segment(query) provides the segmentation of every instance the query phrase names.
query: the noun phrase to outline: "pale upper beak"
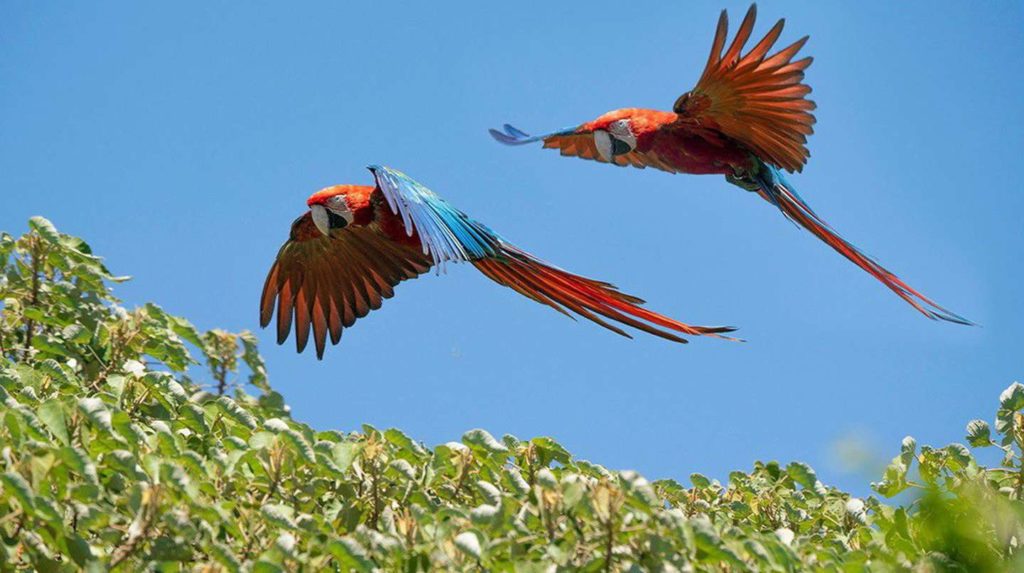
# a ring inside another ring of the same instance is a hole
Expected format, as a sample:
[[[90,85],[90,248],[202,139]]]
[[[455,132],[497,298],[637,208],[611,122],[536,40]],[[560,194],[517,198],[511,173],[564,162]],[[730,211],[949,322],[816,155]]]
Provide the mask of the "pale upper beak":
[[[593,132],[594,142],[598,153],[603,160],[610,162],[613,156],[613,144],[611,136],[606,130],[596,130]]]
[[[593,132],[595,146],[600,157],[607,162],[611,162],[614,157],[630,152],[635,147],[636,143],[635,137],[628,133],[623,136],[616,135],[604,130],[598,129]]]
[[[317,229],[325,236],[330,236],[330,228],[329,215],[325,207],[319,204],[315,204],[310,207],[313,222]]]

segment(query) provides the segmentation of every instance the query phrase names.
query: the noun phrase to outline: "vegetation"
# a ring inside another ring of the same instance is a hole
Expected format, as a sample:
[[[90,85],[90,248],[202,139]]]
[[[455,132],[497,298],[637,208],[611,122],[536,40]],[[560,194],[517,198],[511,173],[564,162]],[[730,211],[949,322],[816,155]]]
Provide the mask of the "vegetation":
[[[281,395],[271,389],[252,335],[200,331],[152,304],[126,311],[111,294],[109,285],[125,279],[113,276],[82,240],[59,233],[46,219],[34,218],[25,237],[0,236],[0,403],[0,570],[288,570],[423,571],[427,569],[513,571],[805,571],[949,571],[1019,570],[1024,480],[1024,386],[1013,384],[1000,397],[994,426],[972,420],[965,439],[971,447],[1002,449],[1000,467],[981,467],[967,446],[920,447],[909,437],[874,489],[882,496],[915,491],[907,505],[895,508],[872,497],[863,500],[822,484],[806,464],[755,463],[751,472],[732,472],[726,485],[694,473],[689,488],[672,480],[648,481],[634,472],[618,472],[574,458],[552,438],[495,438],[483,430],[470,430],[459,441],[428,448],[398,430],[319,431],[292,419]],[[188,372],[202,372],[197,358],[209,368],[198,381]]]

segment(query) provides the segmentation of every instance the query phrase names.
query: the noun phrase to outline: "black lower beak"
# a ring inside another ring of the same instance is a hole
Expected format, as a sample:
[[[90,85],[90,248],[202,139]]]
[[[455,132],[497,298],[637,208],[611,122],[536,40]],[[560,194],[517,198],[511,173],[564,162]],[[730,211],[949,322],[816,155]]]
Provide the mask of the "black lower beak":
[[[626,143],[614,137],[611,138],[612,144],[612,152],[613,156],[618,156],[630,152],[631,150],[630,146]]]
[[[329,228],[333,230],[336,229],[342,229],[346,227],[348,222],[345,218],[328,209],[327,211],[328,215],[328,220]]]

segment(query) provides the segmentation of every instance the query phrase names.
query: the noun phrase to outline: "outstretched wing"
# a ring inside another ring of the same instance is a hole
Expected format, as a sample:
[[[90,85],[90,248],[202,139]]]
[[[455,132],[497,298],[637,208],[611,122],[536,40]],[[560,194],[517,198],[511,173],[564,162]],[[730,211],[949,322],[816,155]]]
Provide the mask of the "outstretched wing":
[[[654,151],[642,152],[635,149],[627,153],[614,156],[610,162],[598,153],[593,133],[583,127],[565,129],[539,136],[531,136],[509,124],[504,124],[503,132],[493,129],[488,130],[494,139],[507,145],[520,145],[542,141],[544,148],[558,149],[563,156],[573,156],[623,167],[630,167],[642,168],[651,167],[672,173],[678,172],[670,163],[661,159]]]
[[[725,49],[728,30],[728,14],[722,10],[706,67],[696,87],[678,98],[674,106],[675,113],[695,119],[702,125],[708,125],[741,142],[765,161],[788,171],[801,171],[810,154],[806,146],[807,136],[813,133],[814,116],[810,112],[817,106],[805,97],[812,89],[803,83],[804,71],[812,62],[812,57],[791,61],[807,41],[807,36],[771,55],[767,55],[782,33],[785,19],[780,19],[760,41],[743,56],[742,51],[752,32],[756,16],[756,5],[751,5],[732,43]]]
[[[643,308],[641,299],[619,292],[613,285],[572,274],[544,262],[509,243],[488,228],[455,208],[428,189],[400,172],[381,166],[371,166],[371,170],[394,212],[402,216],[411,235],[413,231],[419,236],[424,253],[430,253],[435,261],[470,262],[487,277],[528,297],[568,315],[570,311],[627,337],[623,330],[601,319],[603,317],[676,342],[687,342],[675,333],[718,336],[735,329],[729,327],[704,327],[687,325]]]
[[[262,327],[269,325],[276,307],[277,313],[277,340],[279,344],[285,342],[294,321],[297,350],[301,353],[307,345],[311,328],[318,358],[322,358],[328,333],[333,344],[338,344],[344,329],[353,325],[357,319],[380,307],[383,300],[393,296],[393,289],[399,282],[417,277],[432,266],[432,260],[417,249],[391,241],[372,227],[351,226],[333,231],[330,237],[323,236],[315,227],[308,211],[293,223],[289,240],[282,246],[267,276],[260,301],[260,322]]]
[[[463,262],[495,254],[494,239],[484,228],[429,189],[399,171],[383,166],[373,165],[369,168],[392,211],[402,217],[405,228],[410,237],[415,233],[420,239],[424,254],[430,255],[440,271],[445,262]]]

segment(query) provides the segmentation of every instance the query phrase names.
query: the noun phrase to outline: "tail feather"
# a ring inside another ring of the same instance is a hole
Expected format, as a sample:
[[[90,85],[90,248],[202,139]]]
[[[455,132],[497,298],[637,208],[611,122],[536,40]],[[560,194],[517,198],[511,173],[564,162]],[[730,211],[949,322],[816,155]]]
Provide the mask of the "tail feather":
[[[630,335],[617,326],[599,318],[602,316],[616,323],[623,324],[654,335],[681,343],[688,341],[675,333],[696,336],[709,336],[731,340],[740,340],[725,335],[736,329],[728,326],[700,326],[683,323],[644,308],[642,299],[620,292],[610,284],[576,275],[545,263],[527,253],[507,244],[503,244],[503,256],[471,261],[488,278],[571,317],[570,311],[624,336]]]
[[[927,317],[936,320],[941,320],[962,325],[975,326],[973,322],[942,307],[910,286],[871,257],[860,250],[842,237],[807,205],[778,169],[773,166],[762,163],[762,168],[756,178],[758,185],[757,192],[766,200],[778,207],[788,219],[809,231],[859,267],[870,274]]]

